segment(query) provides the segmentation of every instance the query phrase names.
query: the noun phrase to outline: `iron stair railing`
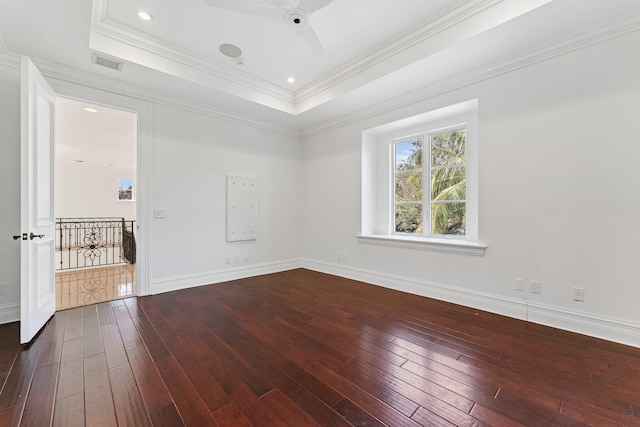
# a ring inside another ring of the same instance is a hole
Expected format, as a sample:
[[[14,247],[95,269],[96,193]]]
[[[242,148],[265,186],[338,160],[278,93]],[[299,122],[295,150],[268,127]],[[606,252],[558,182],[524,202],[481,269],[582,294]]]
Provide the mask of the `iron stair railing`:
[[[116,217],[105,217],[101,218],[56,218],[56,252],[57,270],[64,270],[126,263],[135,265],[136,259],[135,220],[128,220]]]

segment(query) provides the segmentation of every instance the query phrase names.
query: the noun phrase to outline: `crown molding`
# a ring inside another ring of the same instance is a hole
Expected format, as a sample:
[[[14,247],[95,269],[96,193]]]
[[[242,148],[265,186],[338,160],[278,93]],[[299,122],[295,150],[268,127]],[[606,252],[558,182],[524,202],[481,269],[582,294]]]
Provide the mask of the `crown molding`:
[[[431,84],[412,92],[403,94],[377,104],[373,107],[362,109],[334,120],[330,120],[301,130],[293,127],[282,126],[248,116],[214,108],[205,104],[176,98],[174,94],[160,93],[138,85],[123,82],[36,58],[33,61],[42,69],[46,77],[56,79],[59,83],[84,86],[179,109],[295,138],[316,136],[346,126],[370,119],[387,112],[409,106],[446,93],[559,56],[614,38],[640,30],[640,9],[630,13],[604,21],[598,24],[533,47],[506,58],[458,75],[449,79]],[[0,36],[0,65],[16,69],[20,68],[20,54],[8,50]]]
[[[445,30],[459,24],[504,1],[505,0],[477,0],[473,1],[459,0],[435,14],[419,22],[400,33],[341,66],[328,75],[315,81],[295,92],[295,102],[299,103],[318,95],[367,70],[373,66],[396,56],[420,43],[424,42]]]
[[[408,66],[458,42],[471,38],[546,4],[554,0],[539,0],[524,2],[517,0],[476,0],[472,1],[457,1],[426,19],[408,28],[403,32],[391,38],[324,77],[296,92],[296,101],[300,112],[334,99],[335,95],[346,92],[389,75],[395,70]]]
[[[182,77],[188,76],[195,81],[221,91],[245,98],[294,115],[303,112],[299,107],[301,102],[309,101],[314,97],[321,97],[325,93],[375,65],[400,53],[419,42],[427,39],[440,31],[463,21],[469,17],[469,13],[464,13],[464,9],[470,9],[472,15],[505,0],[458,0],[434,16],[409,28],[400,35],[381,45],[374,48],[322,79],[296,93],[251,75],[241,70],[207,59],[195,52],[116,21],[108,16],[110,0],[94,0],[92,9],[90,46],[92,50],[145,66],[154,63],[157,69]],[[411,43],[404,47],[402,43]]]
[[[640,8],[633,12],[606,20],[586,28],[540,44],[508,57],[460,74],[448,79],[427,85],[418,90],[403,94],[379,103],[372,107],[359,110],[352,114],[343,116],[335,120],[331,120],[302,130],[302,137],[307,138],[325,133],[372,118],[390,111],[407,107],[444,94],[529,66],[560,56],[615,38],[640,30]]]
[[[194,52],[182,47],[177,46],[150,35],[142,33],[135,29],[123,25],[108,18],[98,26],[92,28],[92,37],[98,35],[109,38],[130,47],[148,52],[165,60],[172,61],[179,65],[192,68],[200,72],[214,76],[220,79],[226,84],[242,85],[267,96],[276,98],[289,103],[294,101],[290,91],[255,77],[240,69],[231,67],[212,60],[208,60]],[[104,52],[110,55],[115,56],[111,52]]]
[[[170,61],[180,66],[191,68],[216,79],[221,79],[224,84],[232,84],[246,87],[265,96],[272,97],[290,104],[294,102],[291,91],[256,77],[236,67],[232,67],[218,61],[207,59],[198,53],[170,43],[162,39],[123,24],[108,17],[108,8],[109,0],[94,0],[94,8],[92,12],[92,18],[90,48],[96,36],[103,37],[124,45],[129,49],[135,49],[153,54],[162,59]],[[112,56],[114,52],[103,52]],[[126,60],[130,58],[121,58]]]
[[[404,31],[348,62],[331,71],[325,76],[294,92],[238,69],[214,60],[117,21],[108,16],[109,0],[94,0],[91,29],[90,46],[93,50],[128,61],[152,68],[293,115],[297,115],[330,101],[340,95],[386,75],[398,68],[408,65],[443,47],[475,35],[553,0],[456,0],[428,18],[409,27]],[[461,29],[452,32],[455,27]]]
[[[301,138],[300,130],[291,127],[281,126],[251,117],[223,110],[216,109],[201,103],[179,99],[173,94],[166,94],[137,85],[124,82],[62,65],[38,58],[31,58],[45,78],[55,81],[56,87],[65,87],[70,85],[84,87],[169,107],[175,108],[250,127],[295,138]],[[20,69],[20,54],[9,51],[0,38],[0,65],[16,69]]]
[[[0,35],[0,65],[11,68],[20,68],[20,56],[12,52],[7,49],[1,34]]]

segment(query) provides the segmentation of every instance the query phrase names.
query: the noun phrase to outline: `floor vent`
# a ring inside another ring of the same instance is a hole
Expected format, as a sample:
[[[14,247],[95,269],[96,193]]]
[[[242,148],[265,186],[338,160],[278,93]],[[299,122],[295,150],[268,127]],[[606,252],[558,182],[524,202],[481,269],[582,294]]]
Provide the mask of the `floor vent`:
[[[117,71],[121,71],[125,63],[116,59],[96,54],[97,53],[92,53],[92,57],[91,62],[100,65]]]

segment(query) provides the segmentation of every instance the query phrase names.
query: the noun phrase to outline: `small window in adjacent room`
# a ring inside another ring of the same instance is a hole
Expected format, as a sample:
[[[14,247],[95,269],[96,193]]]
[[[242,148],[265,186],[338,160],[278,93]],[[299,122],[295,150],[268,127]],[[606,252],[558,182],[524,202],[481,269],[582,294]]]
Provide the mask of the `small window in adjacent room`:
[[[477,100],[471,100],[418,115],[363,131],[362,150],[362,226],[359,241],[363,243],[478,255],[484,255],[486,246],[478,241],[478,143]]]
[[[134,199],[133,186],[133,182],[132,178],[119,178],[118,181],[118,200],[125,201],[133,201]]]

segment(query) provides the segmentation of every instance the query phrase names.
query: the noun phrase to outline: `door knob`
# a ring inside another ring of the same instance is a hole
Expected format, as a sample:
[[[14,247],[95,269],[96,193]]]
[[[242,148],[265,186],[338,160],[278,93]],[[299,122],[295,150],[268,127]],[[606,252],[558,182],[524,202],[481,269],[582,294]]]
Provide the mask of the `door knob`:
[[[29,236],[30,238],[30,240],[32,240],[37,237],[38,238],[43,238],[44,236],[44,234],[41,234],[37,235],[32,232],[31,232]]]
[[[13,240],[17,240],[21,238],[23,239],[21,240],[27,240],[27,234],[25,233],[21,235],[15,235],[13,236]]]

